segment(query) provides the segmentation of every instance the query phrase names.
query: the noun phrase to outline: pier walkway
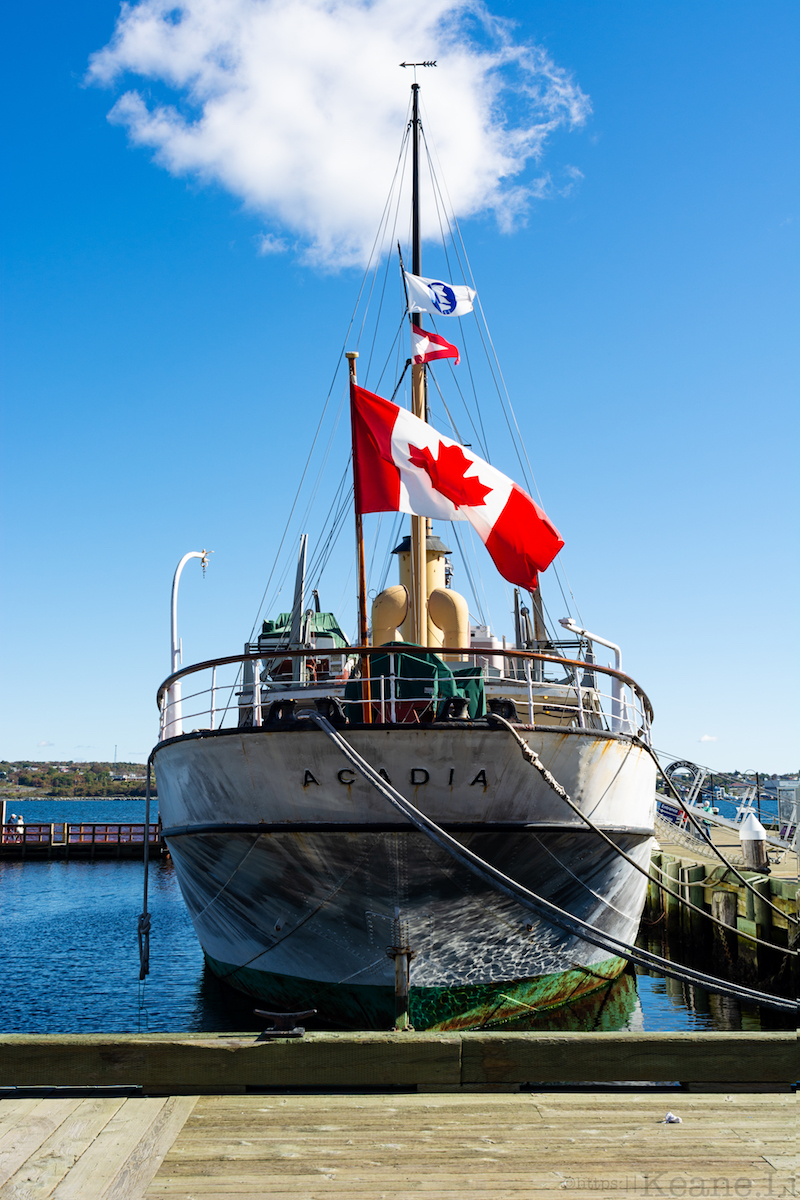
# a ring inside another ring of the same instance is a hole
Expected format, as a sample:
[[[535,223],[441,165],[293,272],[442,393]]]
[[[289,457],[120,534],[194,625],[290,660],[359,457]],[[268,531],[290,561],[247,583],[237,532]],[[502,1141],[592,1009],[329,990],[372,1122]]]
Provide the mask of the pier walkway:
[[[795,1031],[782,1033],[425,1034],[419,1033],[311,1033],[300,1039],[265,1040],[256,1034],[0,1035],[0,1200],[206,1200],[231,1196],[241,1200],[412,1200],[527,1200],[608,1192],[637,1196],[795,1197],[798,1051]],[[682,1120],[664,1123],[669,1110]]]
[[[477,1094],[263,1095],[233,1096],[21,1098],[0,1100],[0,1195],[5,1200],[209,1200],[223,1196],[243,1200],[384,1200],[528,1200],[611,1192],[628,1196],[795,1197],[796,1096],[789,1094],[652,1092]],[[668,1109],[681,1118],[681,1123],[663,1123]]]
[[[720,860],[707,845],[690,829],[680,828],[662,819],[657,821],[656,837],[661,851],[680,857],[689,857],[686,850],[691,850],[691,857],[697,861],[706,861],[715,866],[719,865]],[[731,862],[741,870],[745,864],[741,854],[741,844],[737,832],[722,826],[710,826],[709,833],[713,844]],[[783,879],[798,879],[798,854],[790,849],[776,850],[770,845],[771,877]]]

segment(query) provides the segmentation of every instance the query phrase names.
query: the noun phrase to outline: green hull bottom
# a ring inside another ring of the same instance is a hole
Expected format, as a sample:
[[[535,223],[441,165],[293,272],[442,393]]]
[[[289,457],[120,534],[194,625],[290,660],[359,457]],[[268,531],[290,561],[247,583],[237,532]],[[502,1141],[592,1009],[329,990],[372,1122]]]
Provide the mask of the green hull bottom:
[[[439,1032],[512,1026],[519,1029],[534,1029],[540,1026],[550,1030],[617,1029],[625,1024],[636,1003],[635,979],[630,975],[622,975],[626,961],[613,956],[589,968],[576,968],[567,972],[520,980],[453,987],[410,987],[409,1016],[413,1029]],[[234,966],[205,956],[211,972],[239,991],[251,995],[272,1011],[290,1012],[317,1009],[319,1025],[355,1030],[386,1030],[395,1026],[395,998],[393,988],[326,983]]]

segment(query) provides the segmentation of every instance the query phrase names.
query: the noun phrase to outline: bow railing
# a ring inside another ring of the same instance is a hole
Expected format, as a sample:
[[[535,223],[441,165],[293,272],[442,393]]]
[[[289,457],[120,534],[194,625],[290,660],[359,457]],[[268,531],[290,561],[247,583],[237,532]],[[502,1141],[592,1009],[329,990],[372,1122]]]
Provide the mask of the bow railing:
[[[291,719],[305,707],[314,707],[350,724],[408,725],[447,719],[467,720],[482,715],[475,707],[496,712],[523,726],[563,728],[638,736],[649,744],[653,710],[647,695],[629,675],[594,662],[521,649],[431,648],[395,643],[385,646],[356,646],[321,654],[309,648],[264,650],[219,658],[187,666],[167,677],[157,691],[160,741],[192,732],[271,725]],[[457,672],[454,688],[450,672],[413,673],[413,663],[434,655]],[[482,684],[482,690],[458,686],[465,673]],[[373,668],[377,657],[383,660],[379,672]],[[402,655],[404,671],[400,674],[399,661]]]

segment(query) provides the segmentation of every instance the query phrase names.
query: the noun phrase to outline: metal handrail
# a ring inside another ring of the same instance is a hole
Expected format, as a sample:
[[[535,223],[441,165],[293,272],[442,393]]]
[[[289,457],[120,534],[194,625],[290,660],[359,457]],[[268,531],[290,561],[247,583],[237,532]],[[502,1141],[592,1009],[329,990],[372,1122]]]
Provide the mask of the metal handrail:
[[[496,648],[423,647],[410,643],[392,646],[352,646],[341,649],[347,657],[359,656],[388,655],[393,649],[395,653],[409,652],[434,653],[441,656],[465,655],[474,658],[500,657],[553,663],[558,665],[601,673],[630,686],[641,699],[649,722],[654,719],[653,707],[646,693],[630,676],[613,668],[543,653],[509,648]],[[160,685],[157,692],[157,705],[160,711],[165,692],[178,681],[189,674],[222,666],[251,661],[262,661],[268,656],[263,651],[222,657],[187,666],[167,677]],[[316,654],[312,648],[281,650],[281,657],[313,658]]]

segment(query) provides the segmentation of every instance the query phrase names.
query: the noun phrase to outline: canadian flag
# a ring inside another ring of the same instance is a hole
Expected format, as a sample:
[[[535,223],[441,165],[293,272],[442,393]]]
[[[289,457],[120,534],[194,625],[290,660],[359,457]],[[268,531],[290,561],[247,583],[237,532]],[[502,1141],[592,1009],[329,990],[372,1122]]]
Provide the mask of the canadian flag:
[[[564,544],[557,530],[533,500],[507,476],[408,411],[358,386],[351,385],[351,409],[354,461],[355,502],[358,513],[398,511],[449,521],[469,521],[481,538],[500,573],[513,584],[532,591],[536,586],[538,573],[548,567]]]
[[[428,362],[446,358],[454,358],[457,366],[460,362],[460,355],[457,347],[435,333],[426,332],[416,324],[412,324],[412,342],[413,360],[415,364],[423,364]]]

